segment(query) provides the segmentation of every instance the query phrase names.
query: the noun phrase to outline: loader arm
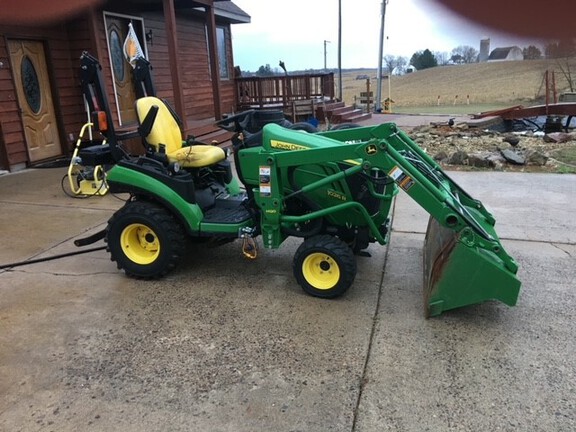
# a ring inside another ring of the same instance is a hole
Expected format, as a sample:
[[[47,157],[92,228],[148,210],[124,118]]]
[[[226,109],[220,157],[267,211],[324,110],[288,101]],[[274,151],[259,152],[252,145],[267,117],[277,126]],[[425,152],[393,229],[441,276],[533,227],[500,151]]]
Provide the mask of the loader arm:
[[[424,248],[424,293],[426,316],[433,316],[450,309],[494,299],[513,306],[516,302],[521,284],[515,276],[519,266],[506,252],[494,228],[495,220],[480,201],[473,198],[450,178],[435,161],[394,124],[389,123],[377,126],[343,130],[312,135],[284,129],[277,125],[265,125],[263,147],[249,155],[257,161],[261,173],[266,173],[265,180],[255,192],[255,198],[262,211],[262,233],[265,246],[274,248],[283,241],[280,224],[298,217],[283,215],[283,205],[285,200],[297,194],[306,192],[360,171],[380,170],[431,215]],[[290,167],[348,160],[356,161],[350,168],[309,184],[287,195],[282,173]],[[383,245],[387,240],[372,222],[369,214],[361,210],[358,203],[349,202],[335,205],[300,217],[310,219],[323,216],[331,212],[344,212],[353,208],[362,213],[375,239]]]

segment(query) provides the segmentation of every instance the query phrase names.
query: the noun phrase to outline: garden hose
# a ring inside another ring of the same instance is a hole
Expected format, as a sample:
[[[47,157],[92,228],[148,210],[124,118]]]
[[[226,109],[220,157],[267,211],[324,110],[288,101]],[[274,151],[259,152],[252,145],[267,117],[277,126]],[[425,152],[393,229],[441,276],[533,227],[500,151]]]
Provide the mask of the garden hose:
[[[100,246],[102,247],[97,247],[84,250],[65,253],[48,257],[29,260],[6,264],[0,265],[0,270],[32,264],[48,261],[59,259],[71,256],[83,254],[87,253],[106,249],[106,246]]]

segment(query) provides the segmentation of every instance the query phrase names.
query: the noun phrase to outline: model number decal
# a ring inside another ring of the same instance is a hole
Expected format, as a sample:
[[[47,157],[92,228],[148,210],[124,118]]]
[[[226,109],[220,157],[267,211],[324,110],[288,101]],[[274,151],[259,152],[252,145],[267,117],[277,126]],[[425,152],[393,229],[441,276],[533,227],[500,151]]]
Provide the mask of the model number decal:
[[[331,197],[338,199],[342,201],[346,201],[347,199],[347,197],[346,196],[341,194],[341,193],[331,189],[327,189],[327,194],[330,198]]]

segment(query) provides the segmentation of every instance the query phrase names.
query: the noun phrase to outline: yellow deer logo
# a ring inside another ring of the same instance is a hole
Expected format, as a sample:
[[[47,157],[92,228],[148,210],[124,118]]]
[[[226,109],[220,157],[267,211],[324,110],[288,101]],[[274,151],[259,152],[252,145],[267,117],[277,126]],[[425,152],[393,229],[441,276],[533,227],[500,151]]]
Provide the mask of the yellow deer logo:
[[[368,155],[372,155],[377,153],[377,149],[376,145],[373,144],[366,146],[365,150]]]

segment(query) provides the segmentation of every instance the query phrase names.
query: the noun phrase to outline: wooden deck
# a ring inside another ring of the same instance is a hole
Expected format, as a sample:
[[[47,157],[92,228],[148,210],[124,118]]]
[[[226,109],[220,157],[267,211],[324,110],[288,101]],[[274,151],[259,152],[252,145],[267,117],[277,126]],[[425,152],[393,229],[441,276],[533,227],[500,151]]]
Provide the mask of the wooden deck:
[[[186,131],[186,136],[194,136],[196,140],[200,141],[206,144],[216,145],[223,148],[227,148],[232,145],[230,140],[234,134],[218,127],[215,123],[217,121],[213,118],[201,120],[188,120],[188,128]]]
[[[272,108],[286,110],[291,110],[293,101],[334,101],[334,73],[319,73],[317,74],[287,75],[282,75],[267,77],[241,77],[235,78],[235,93],[237,110]]]

